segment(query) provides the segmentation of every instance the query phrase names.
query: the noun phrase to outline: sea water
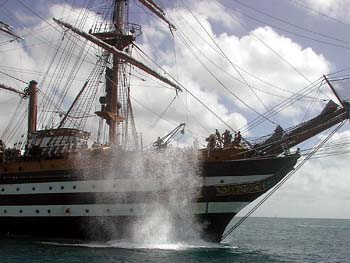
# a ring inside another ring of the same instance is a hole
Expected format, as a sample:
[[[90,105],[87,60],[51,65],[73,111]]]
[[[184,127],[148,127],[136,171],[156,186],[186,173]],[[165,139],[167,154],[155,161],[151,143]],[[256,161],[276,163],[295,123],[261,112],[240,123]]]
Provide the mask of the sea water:
[[[0,263],[9,262],[13,263],[42,262],[63,262],[67,263],[82,262],[94,263],[115,262],[121,263],[136,262],[178,262],[182,263],[203,262],[333,262],[350,262],[350,220],[322,219],[292,219],[270,218],[249,218],[246,222],[236,229],[228,239],[222,244],[211,244],[200,240],[182,241],[171,243],[146,243],[141,240],[131,242],[127,240],[117,241],[111,241],[103,243],[93,242],[76,242],[61,240],[4,239],[0,241]]]

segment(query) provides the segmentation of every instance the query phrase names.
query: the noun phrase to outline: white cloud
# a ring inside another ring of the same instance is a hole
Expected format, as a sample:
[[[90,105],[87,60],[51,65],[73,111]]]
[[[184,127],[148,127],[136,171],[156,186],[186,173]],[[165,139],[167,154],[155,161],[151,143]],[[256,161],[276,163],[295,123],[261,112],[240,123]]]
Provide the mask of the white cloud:
[[[204,17],[210,21],[211,22],[220,23],[220,24],[228,29],[232,30],[234,28],[238,26],[237,21],[238,19],[239,21],[239,13],[234,13],[236,14],[224,12],[223,11],[221,7],[217,2],[213,1],[194,1],[190,3],[192,8],[190,9],[195,10],[196,16],[200,16]]]
[[[348,0],[297,0],[301,2],[316,11],[321,12],[333,17],[344,20],[344,22],[349,22],[350,20],[350,1]],[[315,14],[315,11],[311,13]]]
[[[240,71],[251,86],[257,87],[261,91],[255,91],[256,95],[245,85],[238,81],[233,79],[232,76],[242,81],[240,77],[227,59],[221,54],[213,40],[218,44],[232,62],[259,77],[290,92],[297,92],[310,83],[306,79],[312,81],[329,72],[330,64],[322,54],[318,54],[309,47],[303,47],[289,38],[279,34],[269,27],[260,27],[239,38],[228,30],[221,34],[216,34],[213,30],[210,15],[202,12],[200,8],[193,11],[201,24],[200,26],[187,9],[168,10],[169,17],[176,21],[179,31],[175,36],[177,65],[174,65],[172,44],[167,46],[162,45],[165,39],[170,39],[170,34],[166,30],[155,33],[154,28],[144,30],[143,39],[142,49],[148,51],[158,61],[167,65],[173,75],[179,75],[180,82],[192,89],[190,80],[197,84],[207,95],[214,94],[218,97],[219,104],[215,108],[224,107],[230,112],[238,112],[243,114],[252,113],[257,116],[252,110],[248,109],[229,92],[233,93],[256,110],[262,113],[265,109],[261,102],[269,109],[291,95],[291,93],[277,89],[263,83]],[[286,116],[290,117],[286,123],[286,118],[282,118],[283,125],[295,124],[296,118],[300,119],[307,107],[307,103],[300,103],[282,112]],[[152,21],[152,27],[159,27],[161,23]],[[219,125],[220,121],[214,121],[212,128]],[[214,78],[205,68],[211,71],[219,81]],[[227,15],[226,10],[221,10],[222,16]],[[293,66],[300,74],[295,72],[288,63]],[[157,52],[151,46],[156,44]],[[315,109],[319,110],[321,105],[316,105]],[[280,57],[285,59],[289,63],[283,62]],[[223,119],[229,119],[224,114]],[[148,41],[154,43],[149,46]],[[201,4],[208,3],[202,0]],[[201,28],[204,27],[208,34]],[[269,132],[274,128],[270,127]]]

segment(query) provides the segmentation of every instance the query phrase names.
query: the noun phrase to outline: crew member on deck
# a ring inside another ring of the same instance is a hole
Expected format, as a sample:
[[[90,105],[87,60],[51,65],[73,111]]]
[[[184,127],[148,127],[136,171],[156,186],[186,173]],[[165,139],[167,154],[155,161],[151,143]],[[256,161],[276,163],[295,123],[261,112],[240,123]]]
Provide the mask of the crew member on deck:
[[[206,141],[208,141],[207,147],[208,157],[210,156],[211,151],[215,149],[216,145],[216,136],[215,134],[211,134],[207,139],[206,137]]]
[[[240,131],[237,131],[239,132],[235,134],[234,143],[234,145],[239,146],[242,138]]]
[[[218,146],[219,147],[221,148],[222,146],[222,141],[220,132],[219,132],[217,128],[215,131],[215,133]]]
[[[223,138],[223,143],[224,147],[229,147],[231,143],[232,138],[232,134],[226,129],[222,136]]]
[[[241,142],[242,137],[240,131],[238,131],[237,136],[237,141],[239,145]]]

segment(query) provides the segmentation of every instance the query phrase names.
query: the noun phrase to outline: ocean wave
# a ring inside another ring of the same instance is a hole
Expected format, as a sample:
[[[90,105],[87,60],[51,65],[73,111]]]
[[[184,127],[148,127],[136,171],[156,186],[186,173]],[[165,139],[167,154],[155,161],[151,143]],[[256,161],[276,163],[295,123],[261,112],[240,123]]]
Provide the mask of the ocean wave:
[[[56,242],[46,241],[40,242],[41,244],[59,246],[79,247],[90,248],[99,248],[103,249],[110,248],[133,249],[140,249],[145,250],[143,249],[158,250],[173,250],[177,251],[181,250],[202,249],[223,249],[221,248],[230,249],[237,249],[238,247],[233,245],[225,244],[218,244],[210,243],[202,241],[194,242],[185,242],[163,243],[151,243],[147,244],[128,241],[112,241],[114,240],[104,243],[95,242],[91,243],[74,243]]]

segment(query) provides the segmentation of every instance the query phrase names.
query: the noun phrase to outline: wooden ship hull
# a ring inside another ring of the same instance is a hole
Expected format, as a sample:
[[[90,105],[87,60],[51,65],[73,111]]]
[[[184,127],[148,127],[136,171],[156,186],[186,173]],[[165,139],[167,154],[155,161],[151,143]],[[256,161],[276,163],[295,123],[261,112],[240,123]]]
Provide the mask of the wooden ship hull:
[[[104,178],[103,168],[87,172],[83,169],[74,171],[64,170],[56,170],[53,166],[58,165],[56,160],[48,160],[41,163],[41,167],[53,167],[46,171],[35,171],[25,172],[23,169],[26,163],[16,163],[10,168],[6,166],[8,172],[1,174],[0,195],[0,234],[7,236],[28,236],[52,238],[65,238],[99,240],[105,240],[131,238],[133,233],[133,225],[147,215],[152,209],[153,202],[157,199],[166,205],[169,194],[172,189],[162,186],[161,182],[147,178],[138,186],[136,180],[121,176]],[[201,225],[200,233],[205,240],[213,242],[220,242],[223,233],[232,218],[244,207],[270,189],[292,170],[299,157],[299,155],[285,157],[233,160],[201,163],[201,185],[198,196],[189,205],[194,220]],[[14,172],[15,167],[19,170],[21,166],[23,172]]]
[[[30,142],[33,147],[23,154],[11,148],[1,152],[3,161],[0,165],[0,233],[7,236],[26,235],[44,237],[102,240],[130,238],[133,234],[133,226],[138,222],[143,220],[152,209],[155,201],[166,206],[173,190],[181,193],[183,189],[176,185],[166,185],[159,178],[135,175],[131,175],[129,170],[133,168],[133,159],[135,155],[148,156],[148,152],[126,152],[106,146],[88,148],[86,144],[87,134],[78,130],[63,128],[31,132]],[[299,151],[290,154],[290,148],[337,124],[342,123],[348,118],[348,108],[340,108],[330,101],[324,110],[314,118],[285,133],[278,129],[269,137],[259,144],[248,147],[241,144],[234,143],[228,147],[219,147],[208,144],[208,148],[200,150],[196,156],[200,165],[196,175],[199,180],[197,195],[188,201],[187,211],[200,226],[201,237],[208,241],[220,242],[225,229],[232,219],[239,211],[280,182],[294,167],[300,157]],[[157,149],[153,151],[164,151],[164,149]],[[168,175],[163,174],[163,180]]]

